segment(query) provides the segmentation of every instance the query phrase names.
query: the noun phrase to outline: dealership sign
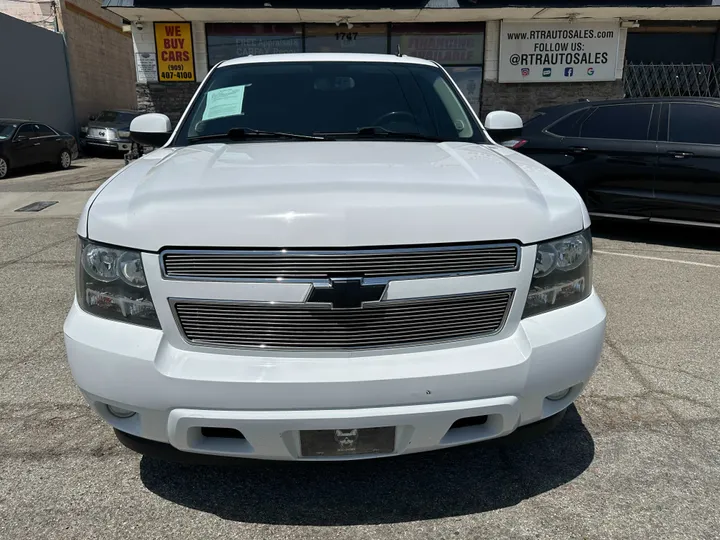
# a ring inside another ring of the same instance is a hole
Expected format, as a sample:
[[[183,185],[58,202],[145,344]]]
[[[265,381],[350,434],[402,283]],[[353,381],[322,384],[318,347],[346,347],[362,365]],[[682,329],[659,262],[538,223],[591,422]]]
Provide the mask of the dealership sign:
[[[192,34],[191,23],[155,23],[154,27],[156,44],[158,77],[160,81],[185,82],[195,81],[195,77]]]
[[[505,83],[613,81],[615,77],[620,37],[620,28],[618,22],[511,22],[503,21],[501,31],[499,69],[499,82]]]

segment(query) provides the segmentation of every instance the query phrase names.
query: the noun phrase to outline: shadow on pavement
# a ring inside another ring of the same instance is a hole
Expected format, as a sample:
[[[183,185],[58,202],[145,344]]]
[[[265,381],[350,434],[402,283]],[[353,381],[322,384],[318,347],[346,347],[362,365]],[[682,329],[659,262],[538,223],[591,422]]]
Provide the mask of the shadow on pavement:
[[[592,232],[594,237],[620,241],[635,242],[685,248],[689,249],[720,250],[720,228],[686,226],[660,223],[630,222],[594,219],[592,223]]]
[[[326,463],[273,462],[243,460],[237,467],[225,468],[176,464],[143,457],[140,464],[141,479],[149,490],[166,499],[187,507],[215,514],[223,519],[253,523],[322,526],[389,523],[422,520],[479,513],[515,505],[522,501],[570,482],[588,468],[594,458],[594,442],[573,405],[561,424],[552,432],[536,440],[511,447],[493,443],[466,446],[435,452],[378,460]]]

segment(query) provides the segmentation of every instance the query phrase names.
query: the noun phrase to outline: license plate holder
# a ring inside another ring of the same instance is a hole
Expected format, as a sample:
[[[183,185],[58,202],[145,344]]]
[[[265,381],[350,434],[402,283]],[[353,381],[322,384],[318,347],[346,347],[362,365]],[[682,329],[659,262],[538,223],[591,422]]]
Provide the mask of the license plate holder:
[[[395,427],[387,427],[361,428],[326,430],[310,430],[300,431],[301,457],[326,457],[353,456],[377,454],[389,454],[395,452]]]

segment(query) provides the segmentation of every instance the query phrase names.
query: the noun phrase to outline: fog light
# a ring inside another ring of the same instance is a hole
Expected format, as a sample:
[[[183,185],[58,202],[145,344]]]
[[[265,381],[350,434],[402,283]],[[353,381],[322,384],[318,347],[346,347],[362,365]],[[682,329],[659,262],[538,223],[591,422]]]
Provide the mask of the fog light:
[[[118,418],[129,418],[137,414],[133,411],[131,411],[109,405],[107,405],[107,410],[114,416]]]
[[[573,388],[568,388],[564,390],[547,396],[547,399],[553,401],[558,401],[562,400],[567,397],[570,393],[572,389]]]

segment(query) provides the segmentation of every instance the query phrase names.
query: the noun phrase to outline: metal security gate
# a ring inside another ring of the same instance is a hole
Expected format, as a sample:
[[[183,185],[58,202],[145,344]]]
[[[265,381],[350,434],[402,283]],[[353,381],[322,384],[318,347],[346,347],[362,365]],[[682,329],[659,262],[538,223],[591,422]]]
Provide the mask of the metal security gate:
[[[638,64],[628,63],[625,67],[624,89],[626,98],[663,97],[673,96],[694,97],[720,97],[720,72],[714,64]]]

